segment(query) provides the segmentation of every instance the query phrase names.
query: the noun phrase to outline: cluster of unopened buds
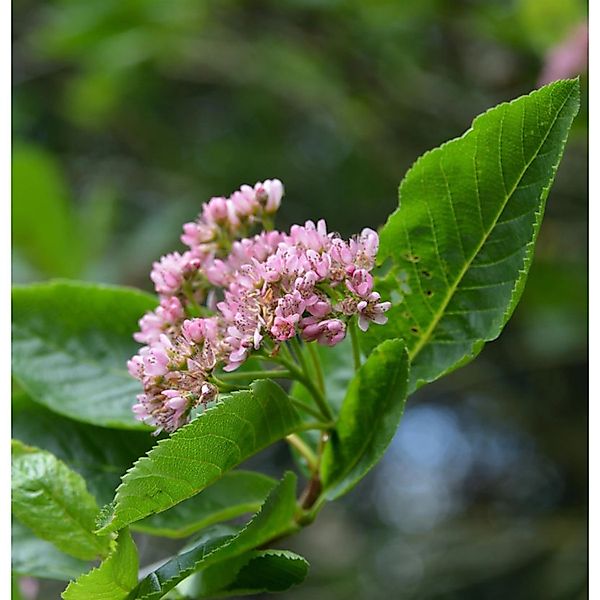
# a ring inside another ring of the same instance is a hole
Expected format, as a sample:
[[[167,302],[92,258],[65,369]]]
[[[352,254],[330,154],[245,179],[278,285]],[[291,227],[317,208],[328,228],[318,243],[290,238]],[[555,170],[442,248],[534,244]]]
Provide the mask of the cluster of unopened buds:
[[[366,229],[348,241],[328,232],[324,220],[292,226],[288,234],[270,229],[274,215],[279,207],[283,193],[282,183],[276,179],[241,188],[228,198],[214,198],[205,204],[197,220],[184,225],[181,240],[189,249],[183,253],[173,252],[154,264],[151,276],[160,299],[160,307],[142,317],[135,340],[146,345],[128,362],[129,372],[141,381],[144,389],[133,409],[137,418],[170,433],[189,420],[192,409],[215,399],[219,391],[215,370],[234,371],[252,355],[275,356],[283,343],[299,336],[301,340],[332,346],[344,339],[350,319],[356,319],[359,328],[365,332],[371,322],[382,324],[387,320],[385,313],[390,306],[373,288],[372,271],[378,247],[378,237],[375,231]],[[252,230],[262,226],[265,230],[251,237]]]

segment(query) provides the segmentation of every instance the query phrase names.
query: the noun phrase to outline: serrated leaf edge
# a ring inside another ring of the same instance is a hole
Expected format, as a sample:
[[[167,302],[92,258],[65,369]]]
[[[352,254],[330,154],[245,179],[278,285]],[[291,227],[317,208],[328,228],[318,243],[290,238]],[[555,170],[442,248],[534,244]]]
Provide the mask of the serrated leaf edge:
[[[259,509],[246,525],[221,545],[215,548],[194,563],[193,567],[183,570],[190,573],[178,581],[182,581],[197,570],[199,563],[209,559],[213,554],[226,548],[234,543],[236,539],[240,537],[260,516],[273,493],[279,491],[286,485],[294,485],[295,490],[297,479],[296,475],[290,471],[286,471],[278,486],[273,489]],[[156,592],[150,592],[140,596],[131,596],[137,600],[147,600]],[[179,578],[176,576],[159,583],[162,586],[171,583]],[[186,552],[192,552],[198,547],[194,547]],[[288,484],[287,481],[292,481],[292,484]]]

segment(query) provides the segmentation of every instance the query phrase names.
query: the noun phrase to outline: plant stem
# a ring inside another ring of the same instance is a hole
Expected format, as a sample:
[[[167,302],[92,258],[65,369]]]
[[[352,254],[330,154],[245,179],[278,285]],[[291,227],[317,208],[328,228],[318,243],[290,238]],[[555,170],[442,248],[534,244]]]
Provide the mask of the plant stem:
[[[301,508],[305,511],[311,509],[319,497],[322,490],[322,485],[316,468],[313,472],[314,474],[309,483],[303,492],[299,500]],[[310,524],[314,519],[314,515],[313,517],[311,513],[304,514],[298,523],[304,526]]]
[[[233,385],[225,382],[213,375],[208,379],[217,386],[220,392],[230,392],[239,390],[244,388],[235,384]]]
[[[289,379],[291,375],[290,371],[282,369],[273,369],[275,370],[254,371],[250,371],[230,373],[224,373],[220,375],[226,381],[240,379],[259,379],[282,378]]]
[[[297,336],[289,340],[294,350],[300,365],[305,374],[308,376],[308,371],[306,362],[304,358],[304,353],[301,345]]]
[[[288,443],[298,451],[301,456],[305,459],[311,472],[315,472],[318,467],[318,462],[317,457],[309,446],[296,434],[290,434],[285,438]]]
[[[359,370],[361,365],[361,360],[360,351],[357,332],[356,319],[352,318],[349,323],[349,327],[351,336],[353,355],[355,372]]]
[[[269,215],[263,215],[262,220],[262,225],[264,230],[267,231],[272,231],[274,228],[274,220],[273,216]]]
[[[322,429],[316,454],[317,464],[312,476],[307,486],[302,493],[299,500],[300,506],[303,511],[298,521],[300,525],[305,526],[311,523],[315,518],[324,502],[324,498],[321,494],[323,488],[319,473],[324,449],[326,444],[329,439],[329,433]]]
[[[327,420],[332,421],[334,420],[334,416],[322,393],[315,385],[311,379],[293,363],[281,356],[277,358],[278,362],[289,369],[292,376],[307,388],[312,395],[323,415]]]
[[[310,378],[309,374],[299,368],[286,345],[282,344],[280,347],[282,352],[274,356],[265,353],[256,355],[262,361],[279,364],[287,368],[284,370],[272,370],[271,372],[297,381],[307,388],[318,406],[321,413],[318,417],[323,417],[329,421],[334,421],[334,416],[322,392],[318,389]],[[305,404],[300,402],[295,399],[291,399],[301,405],[304,410],[314,415],[314,411],[311,411]],[[284,356],[284,351],[287,356]]]
[[[292,354],[287,344],[284,343],[280,345],[280,353],[278,358],[283,360],[287,360],[292,363],[296,364],[296,360]],[[273,357],[272,360],[277,360],[276,357]]]
[[[307,422],[302,424],[298,426],[295,431],[299,432],[311,430],[319,430],[327,435],[329,435],[326,433],[334,427],[334,421],[318,421],[316,422]]]
[[[324,416],[319,411],[315,409],[311,406],[301,401],[296,398],[289,396],[292,403],[305,412],[318,419],[320,419]]]
[[[325,394],[325,387],[324,378],[321,366],[320,359],[318,352],[313,342],[309,342],[307,345],[311,358],[317,377],[321,391]]]

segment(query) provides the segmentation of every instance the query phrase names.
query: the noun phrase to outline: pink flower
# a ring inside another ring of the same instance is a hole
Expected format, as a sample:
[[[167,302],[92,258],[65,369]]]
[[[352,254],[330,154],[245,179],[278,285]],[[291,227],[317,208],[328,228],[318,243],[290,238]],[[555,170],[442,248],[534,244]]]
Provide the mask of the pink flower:
[[[363,331],[367,331],[370,323],[371,322],[383,325],[383,324],[387,323],[388,317],[384,314],[391,306],[391,302],[379,302],[381,296],[376,292],[372,292],[367,299],[358,303],[357,308],[359,314],[358,321],[359,328]]]
[[[172,294],[178,290],[183,280],[183,260],[181,254],[176,252],[166,255],[161,258],[159,262],[154,262],[151,274],[151,278],[155,285],[156,291],[159,293]]]
[[[163,390],[162,394],[167,398],[166,406],[174,410],[180,411],[188,406],[188,402],[181,394],[178,390],[166,389],[168,390]]]
[[[346,287],[352,292],[362,298],[366,298],[372,292],[373,286],[373,278],[367,270],[363,269],[353,269],[350,278],[346,280]]]
[[[173,325],[183,318],[184,314],[183,308],[179,299],[173,296],[163,299],[158,307],[155,311],[146,313],[139,321],[140,331],[133,334],[133,336],[136,341],[147,344],[152,344],[159,340],[160,335],[170,326]]]
[[[149,423],[152,421],[152,414],[148,411],[149,401],[147,394],[138,394],[137,397],[138,403],[134,404],[132,408],[136,419],[144,422]]]
[[[365,228],[358,237],[350,240],[349,245],[350,250],[353,256],[353,260],[357,267],[371,270],[375,264],[375,260],[378,249],[379,241],[378,235],[373,229]]]
[[[180,300],[176,297],[170,297],[162,300],[156,311],[156,314],[167,323],[173,324],[183,318],[184,314],[184,310]]]
[[[228,216],[228,207],[226,198],[222,197],[215,197],[203,206],[202,217],[203,221],[209,224],[220,224],[225,223]]]
[[[581,23],[571,31],[565,39],[557,45],[551,48],[547,53],[544,62],[544,67],[538,79],[538,85],[542,86],[556,80],[570,78],[582,73],[587,69],[588,57],[589,33],[587,21]]]
[[[265,180],[262,184],[259,182],[255,185],[256,199],[264,205],[264,209],[267,214],[275,213],[279,208],[284,191],[283,183],[277,179]]]
[[[303,320],[303,324],[302,338],[309,342],[317,340],[321,345],[333,346],[340,342],[344,339],[346,331],[346,326],[344,322],[338,319],[330,319],[319,321],[313,317],[309,317]]]
[[[197,270],[202,261],[193,253],[188,251],[183,254],[176,252],[163,256],[159,262],[153,263],[153,269],[150,276],[155,285],[155,288],[158,293],[168,296],[174,295],[178,293],[184,280],[186,274]]]
[[[247,218],[255,215],[259,212],[260,206],[256,198],[256,195],[253,189],[249,186],[243,185],[240,190],[233,193],[231,199],[232,204],[238,217]]]
[[[306,250],[305,259],[306,269],[314,271],[318,275],[320,279],[326,279],[329,275],[332,263],[331,256],[327,253],[321,254],[313,250]]]
[[[307,302],[307,311],[313,316],[321,318],[329,314],[332,309],[330,301],[326,299],[322,299],[315,294]]]
[[[338,263],[343,266],[347,266],[353,264],[353,255],[347,243],[338,238],[334,238],[332,242],[330,253],[334,261]]]
[[[146,375],[157,376],[161,376],[166,374],[168,370],[169,358],[166,351],[162,345],[157,345],[149,349],[151,350],[143,357],[143,362],[144,372]]]
[[[227,335],[224,340],[225,345],[229,347],[229,351],[224,359],[226,363],[222,370],[226,371],[232,371],[238,368],[246,359],[253,344],[253,339],[243,333],[235,326],[230,326],[227,330]]]
[[[173,431],[178,428],[186,422],[188,414],[192,407],[192,403],[190,398],[186,398],[189,394],[183,395],[180,391],[172,389],[162,390],[162,396],[167,399],[162,403],[161,425],[167,431]]]
[[[131,359],[127,361],[127,366],[129,374],[133,377],[137,379],[142,380],[144,372],[144,363],[142,357],[138,355],[134,355]]]
[[[195,343],[199,343],[203,341],[206,336],[205,326],[204,319],[196,318],[192,319],[188,319],[183,322],[182,331],[186,339],[190,341]]]
[[[318,299],[314,291],[315,286],[319,279],[317,275],[314,271],[307,271],[301,277],[297,277],[294,281],[294,289],[298,291],[308,304],[314,304]]]
[[[361,329],[365,331],[371,322],[384,323],[390,302],[382,302],[379,294],[373,291],[374,280],[371,274],[378,246],[378,235],[369,228],[347,241],[328,231],[324,220],[292,226],[289,232],[267,231],[245,238],[252,227],[278,210],[284,187],[278,179],[242,186],[228,198],[216,197],[204,205],[197,221],[184,224],[182,240],[191,249],[181,254],[175,251],[154,264],[151,277],[161,298],[160,307],[141,318],[135,340],[146,344],[127,364],[130,374],[140,380],[144,389],[133,408],[136,418],[155,425],[158,430],[172,431],[189,420],[192,408],[215,399],[218,390],[209,380],[216,366],[230,372],[237,368],[264,345],[270,350],[300,334],[304,340],[332,346],[345,339],[347,321],[356,315]],[[214,313],[209,317],[196,317],[200,312]]]
[[[211,263],[206,265],[204,272],[209,282],[213,285],[219,287],[225,287],[229,281],[231,276],[231,272],[226,263],[220,259],[216,259]]]
[[[212,384],[205,381],[201,386],[200,391],[200,395],[199,399],[200,403],[205,404],[212,401],[217,397],[218,393],[218,388]]]
[[[293,225],[290,230],[289,238],[292,244],[301,246],[307,249],[311,249],[318,252],[326,249],[330,244],[330,239],[327,233],[325,220],[319,220],[316,226],[313,221],[307,221],[303,227],[298,225]]]
[[[160,335],[163,331],[166,323],[163,319],[154,312],[147,312],[138,322],[140,331],[133,334],[134,339],[138,342],[143,343],[150,344],[158,340]]]
[[[216,228],[204,223],[191,222],[183,225],[183,233],[180,238],[183,243],[193,249],[213,241],[216,234]]]
[[[275,316],[282,318],[288,318],[297,317],[295,321],[299,320],[306,307],[306,304],[299,292],[295,289],[292,293],[284,295],[283,297],[278,300],[275,310]]]
[[[279,341],[285,341],[292,338],[296,335],[296,325],[299,319],[299,315],[294,315],[286,318],[277,316],[274,320],[274,324],[270,330],[275,339]]]

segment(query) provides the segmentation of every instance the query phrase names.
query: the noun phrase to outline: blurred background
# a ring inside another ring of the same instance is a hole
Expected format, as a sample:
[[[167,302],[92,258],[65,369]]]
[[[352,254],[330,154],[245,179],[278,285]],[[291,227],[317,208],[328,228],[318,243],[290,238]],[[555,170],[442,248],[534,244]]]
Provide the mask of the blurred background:
[[[13,279],[20,283],[62,277],[135,285],[150,290],[150,263],[168,250],[179,249],[180,224],[195,217],[202,202],[215,195],[228,195],[241,184],[278,176],[287,187],[278,226],[324,217],[331,228],[347,236],[366,226],[378,227],[397,204],[397,187],[407,168],[422,152],[464,132],[476,114],[554,79],[582,73],[583,103],[552,190],[527,289],[515,314],[499,341],[488,345],[474,363],[413,395],[395,439],[381,464],[343,501],[325,508],[318,523],[285,545],[305,555],[313,565],[306,585],[282,595],[288,600],[331,599],[582,599],[587,597],[587,10],[584,0],[287,0],[219,0],[13,0]],[[286,446],[256,459],[274,473],[290,463]],[[42,586],[38,597],[52,599],[55,589]],[[152,555],[152,541],[141,543]]]

